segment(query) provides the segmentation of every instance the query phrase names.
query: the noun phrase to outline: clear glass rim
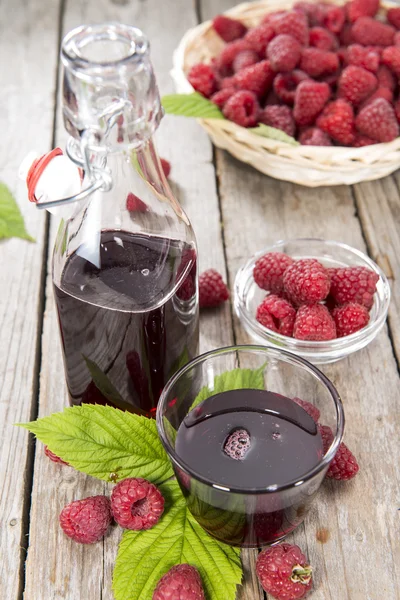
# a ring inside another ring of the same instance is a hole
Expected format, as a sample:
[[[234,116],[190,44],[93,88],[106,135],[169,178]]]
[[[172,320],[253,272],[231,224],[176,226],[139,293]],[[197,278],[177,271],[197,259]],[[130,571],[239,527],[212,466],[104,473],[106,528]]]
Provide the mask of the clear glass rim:
[[[274,346],[252,345],[235,345],[209,351],[196,357],[179,370],[168,382],[163,390],[158,403],[156,417],[156,423],[160,439],[171,461],[197,480],[210,487],[230,493],[245,494],[262,494],[275,493],[297,487],[307,482],[326,468],[335,455],[343,436],[345,419],[343,406],[340,396],[332,382],[316,367],[303,358],[284,350],[278,349]],[[195,367],[211,358],[237,352],[261,353],[273,355],[277,358],[286,357],[289,361],[306,370],[320,381],[327,389],[335,405],[337,423],[333,441],[325,455],[318,464],[299,478],[290,481],[282,485],[271,486],[264,488],[238,488],[223,486],[209,481],[190,467],[182,458],[178,456],[168,439],[164,426],[163,417],[163,409],[169,393],[177,381],[186,373]]]
[[[372,333],[380,330],[386,319],[390,301],[391,291],[386,275],[378,265],[364,253],[347,244],[331,240],[326,240],[322,238],[293,238],[285,240],[280,240],[256,253],[239,269],[235,278],[234,289],[236,307],[239,318],[243,320],[250,330],[254,331],[256,335],[265,337],[266,341],[275,339],[278,344],[285,344],[289,349],[298,350],[314,350],[322,352],[330,352],[356,344],[358,340],[366,338]],[[258,323],[254,317],[250,315],[242,299],[242,294],[244,286],[240,276],[259,258],[266,253],[286,244],[305,243],[312,243],[314,242],[322,243],[328,246],[340,248],[354,254],[368,264],[370,268],[378,274],[382,281],[386,296],[386,300],[380,312],[374,321],[370,321],[366,327],[348,336],[327,341],[309,341],[297,340],[272,331]]]

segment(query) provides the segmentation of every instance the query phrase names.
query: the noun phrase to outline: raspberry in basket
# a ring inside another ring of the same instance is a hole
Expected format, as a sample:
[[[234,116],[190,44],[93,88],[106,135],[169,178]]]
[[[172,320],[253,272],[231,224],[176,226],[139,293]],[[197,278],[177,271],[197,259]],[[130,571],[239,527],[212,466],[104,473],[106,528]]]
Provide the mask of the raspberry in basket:
[[[112,491],[111,500],[111,505],[112,513],[116,522],[123,528],[133,530],[146,530],[151,528],[156,525],[164,511],[164,499],[161,493],[155,485],[144,479],[140,478],[126,478],[117,484]]]
[[[365,267],[357,267],[334,268],[328,269],[331,281],[331,285],[330,294],[338,305],[352,302],[361,304],[369,310],[373,306],[374,295],[379,277],[375,272]]]
[[[226,301],[229,297],[229,291],[220,274],[215,269],[209,269],[201,274],[199,278],[199,302],[200,308],[215,307]]]
[[[400,29],[400,7],[395,7],[397,8],[390,8],[387,12],[387,19],[391,25],[392,24],[396,29]]]
[[[299,140],[300,144],[304,145],[317,146],[332,146],[332,143],[328,135],[323,131],[317,127],[313,127],[305,130],[300,134]]]
[[[286,34],[281,34],[273,39],[268,46],[267,51],[267,56],[270,62],[271,66],[275,72],[289,72],[295,69],[301,58],[301,45],[294,37]]]
[[[265,290],[270,291],[275,294],[280,294],[283,290],[283,275],[287,268],[295,262],[290,256],[280,252],[269,252],[259,258],[256,262],[253,271],[253,276],[256,283],[259,287]]]
[[[300,65],[300,69],[306,73],[311,77],[315,78],[334,73],[339,69],[339,59],[337,53],[319,49],[320,48],[307,48],[303,50]]]
[[[245,39],[248,43],[253,51],[254,51],[261,57],[265,57],[266,49],[269,43],[275,36],[275,32],[273,28],[269,23],[265,23],[258,26],[250,30],[246,34]]]
[[[228,119],[243,127],[254,127],[258,121],[260,110],[259,104],[257,98],[254,93],[242,90],[237,92],[232,96],[229,99],[225,104],[223,110],[224,116]]]
[[[309,35],[308,20],[302,12],[296,11],[288,11],[275,19],[273,25],[276,35],[285,34],[289,35],[296,39],[302,46],[308,45],[309,41]]]
[[[238,89],[252,92],[259,98],[263,98],[271,86],[274,77],[274,73],[268,60],[263,60],[238,72],[234,78],[234,84]]]
[[[288,336],[292,336],[296,312],[293,306],[286,300],[274,294],[269,294],[257,308],[256,317],[257,321],[266,327],[283,335]]]
[[[277,74],[274,80],[273,85],[274,90],[279,99],[280,99],[287,104],[293,105],[294,104],[296,88],[301,82],[310,78],[307,74],[300,70],[294,70],[289,73],[281,73]]]
[[[296,305],[309,304],[314,304],[326,298],[329,292],[330,286],[330,278],[328,272],[318,260],[314,259],[300,259],[288,267],[283,276],[283,280],[284,290],[289,299]]]
[[[386,87],[393,91],[395,90],[396,85],[396,81],[393,74],[390,70],[386,65],[381,65],[378,70],[377,75],[378,82],[380,87]]]
[[[379,142],[389,142],[395,139],[399,136],[399,126],[394,109],[388,101],[383,98],[378,98],[369,104],[361,110],[356,118],[356,127],[359,132]]]
[[[286,134],[293,137],[295,134],[295,124],[291,110],[288,106],[274,105],[266,106],[260,113],[259,121],[264,124],[284,131]]]
[[[244,50],[237,55],[234,60],[232,65],[234,73],[237,73],[242,70],[258,62],[259,58],[257,53],[253,50]]]
[[[370,17],[360,17],[353,25],[351,34],[353,41],[364,46],[388,46],[392,45],[395,33],[395,29],[390,25],[385,24]]]
[[[374,49],[369,47],[364,47],[358,44],[352,44],[347,48],[346,55],[347,64],[362,67],[367,70],[373,73],[377,73],[379,68],[380,60],[380,56],[378,52]]]
[[[382,54],[382,61],[383,65],[387,66],[390,70],[392,72],[398,77],[400,76],[400,46],[390,46],[385,48]]]
[[[247,31],[247,27],[242,23],[238,20],[232,19],[224,15],[217,15],[213,20],[213,27],[217,34],[226,42],[230,42],[243,37]]]
[[[378,143],[377,142],[368,137],[361,134],[357,133],[354,140],[352,144],[352,146],[356,148],[359,147],[363,147],[371,145]]]
[[[347,17],[350,22],[354,22],[360,17],[365,16],[374,17],[378,11],[380,3],[380,0],[352,0],[346,5],[347,11]]]
[[[232,95],[233,96],[237,91],[237,89],[233,87],[229,87],[222,89],[211,96],[211,101],[215,104],[222,110],[226,103]]]
[[[336,330],[335,323],[327,308],[321,304],[310,305],[312,306],[305,305],[301,306],[297,313],[294,325],[293,337],[300,340],[315,341],[325,341],[337,338],[336,337]]]
[[[319,49],[328,51],[335,50],[338,46],[338,42],[334,35],[328,30],[322,27],[317,26],[310,29],[310,46],[315,47]]]
[[[305,80],[298,85],[295,95],[294,112],[294,118],[298,125],[310,125],[314,124],[316,118],[320,114],[330,98],[331,92],[329,85],[326,83],[321,83],[310,80]]]
[[[354,303],[348,303],[333,310],[332,315],[336,325],[337,337],[343,337],[349,335],[358,331],[366,326],[371,318],[366,307],[360,304]]]
[[[75,541],[80,543],[89,544],[99,541],[105,534],[112,520],[110,500],[106,496],[99,495],[72,502],[62,509],[59,519],[60,525],[66,535]]]
[[[242,52],[251,48],[248,42],[244,39],[240,39],[229,43],[223,48],[216,61],[216,65],[219,72],[222,77],[228,76],[232,74],[232,70],[233,62],[237,55]]]
[[[345,11],[344,7],[331,5],[328,3],[326,4],[319,4],[319,22],[324,26],[330,31],[338,35],[342,30],[344,26],[346,18]]]
[[[372,103],[372,102],[378,98],[382,98],[386,100],[391,104],[392,104],[393,100],[393,93],[390,89],[385,87],[380,87],[382,88],[379,88],[360,105],[360,110]]]
[[[153,594],[152,600],[205,600],[200,574],[196,568],[187,564],[181,564],[172,567],[159,581]]]
[[[303,598],[311,588],[312,584],[312,568],[307,562],[306,558],[297,545],[293,545],[286,543],[282,543],[265,549],[258,556],[256,566],[256,572],[261,585],[268,595],[278,600],[295,600]]]
[[[356,131],[355,130],[354,112],[352,106],[346,101],[342,99],[339,99],[328,104],[320,115],[317,120],[317,126],[334,140],[343,145],[351,144],[354,140]]]
[[[217,85],[216,78],[214,72],[210,66],[205,64],[200,63],[192,66],[188,74],[188,80],[195,90],[203,95],[208,98],[216,91]]]
[[[378,86],[378,81],[374,74],[361,67],[354,65],[350,65],[344,69],[339,80],[338,89],[338,96],[348,101],[354,106],[358,105],[375,91]]]

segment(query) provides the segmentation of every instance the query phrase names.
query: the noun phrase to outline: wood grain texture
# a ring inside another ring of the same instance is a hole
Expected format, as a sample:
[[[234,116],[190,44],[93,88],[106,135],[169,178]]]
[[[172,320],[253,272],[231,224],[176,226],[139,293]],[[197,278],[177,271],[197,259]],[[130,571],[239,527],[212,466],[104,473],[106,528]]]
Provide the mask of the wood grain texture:
[[[12,600],[20,597],[26,542],[25,514],[29,502],[31,457],[30,441],[26,431],[15,427],[14,423],[28,421],[36,410],[37,394],[37,371],[38,365],[37,346],[40,335],[42,300],[42,267],[46,228],[44,215],[28,202],[25,184],[16,180],[20,163],[30,149],[45,152],[50,148],[53,130],[53,103],[55,87],[57,32],[53,25],[57,21],[59,4],[56,0],[44,6],[42,0],[5,0],[2,4],[0,16],[0,52],[2,57],[0,126],[3,140],[0,150],[0,180],[8,185],[15,196],[23,214],[28,232],[36,239],[36,243],[15,239],[0,241],[0,326],[1,332],[0,367],[0,512],[2,516],[0,530],[0,597]]]

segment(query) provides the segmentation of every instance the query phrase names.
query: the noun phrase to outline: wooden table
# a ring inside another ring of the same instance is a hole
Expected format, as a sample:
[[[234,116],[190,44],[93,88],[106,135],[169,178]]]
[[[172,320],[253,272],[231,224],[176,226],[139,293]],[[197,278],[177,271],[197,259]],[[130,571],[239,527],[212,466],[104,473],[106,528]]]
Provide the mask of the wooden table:
[[[1,347],[0,352],[0,599],[16,600],[112,600],[111,578],[119,534],[117,529],[101,543],[85,548],[66,539],[55,522],[63,505],[75,499],[105,492],[106,484],[49,462],[42,446],[13,424],[61,410],[67,402],[50,273],[51,250],[57,223],[27,204],[25,186],[15,180],[19,163],[29,148],[44,152],[65,142],[58,97],[58,52],[61,35],[80,23],[117,20],[141,27],[151,39],[152,55],[161,93],[174,91],[169,74],[172,52],[185,30],[235,4],[233,0],[2,0],[0,54],[2,58],[1,91],[1,178],[15,192],[36,245],[15,239],[1,243],[0,284]],[[362,465],[357,479],[348,483],[326,482],[306,522],[289,539],[304,548],[316,570],[313,600],[391,600],[400,599],[400,456],[399,381],[400,333],[400,174],[373,183],[313,190],[270,179],[213,147],[196,121],[166,117],[157,134],[161,155],[171,160],[173,187],[197,232],[202,269],[216,267],[232,285],[238,267],[251,253],[281,238],[316,236],[345,242],[368,253],[389,275],[393,292],[388,324],[372,345],[349,358],[323,369],[342,393],[347,418],[346,441]],[[249,341],[228,303],[224,308],[201,316],[201,350]],[[258,600],[263,597],[254,577],[255,552],[243,552],[245,581],[237,596],[241,600]]]

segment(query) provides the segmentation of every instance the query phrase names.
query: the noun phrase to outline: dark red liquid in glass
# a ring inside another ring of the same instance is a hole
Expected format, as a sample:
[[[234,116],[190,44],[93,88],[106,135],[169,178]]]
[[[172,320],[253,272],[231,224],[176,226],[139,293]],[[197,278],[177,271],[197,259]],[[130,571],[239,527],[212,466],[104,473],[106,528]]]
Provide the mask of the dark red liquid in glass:
[[[210,534],[227,543],[252,547],[277,541],[291,531],[303,520],[316,489],[315,481],[300,486],[265,494],[260,493],[261,489],[273,486],[280,487],[298,480],[320,462],[323,454],[322,440],[315,423],[305,411],[289,398],[263,390],[246,390],[225,391],[209,398],[189,413],[179,427],[175,444],[176,453],[204,483],[177,470],[177,475],[191,511],[199,522]],[[242,440],[246,450],[244,456],[240,460],[232,458],[226,450],[228,437],[237,430],[245,430],[247,438]]]
[[[112,404],[133,410],[139,408],[149,414],[154,413],[162,389],[169,378],[177,369],[198,353],[198,317],[196,279],[196,251],[180,242],[119,231],[102,231],[101,236],[99,267],[82,257],[79,249],[68,259],[61,277],[61,284],[54,287],[64,355],[65,372],[71,404],[79,404],[83,402]],[[177,290],[174,283],[184,271],[186,276]]]

